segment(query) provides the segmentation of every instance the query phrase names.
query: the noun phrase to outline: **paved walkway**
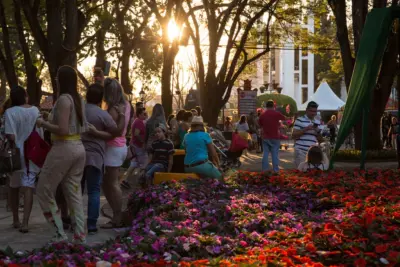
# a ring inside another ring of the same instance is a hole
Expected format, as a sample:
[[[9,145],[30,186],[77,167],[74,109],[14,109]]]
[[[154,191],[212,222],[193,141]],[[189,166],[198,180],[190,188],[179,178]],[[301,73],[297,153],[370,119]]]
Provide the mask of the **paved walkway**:
[[[12,213],[6,211],[6,200],[0,200],[0,249],[3,249],[10,245],[14,250],[29,250],[40,247],[46,243],[51,238],[53,234],[46,222],[41,212],[37,199],[35,199],[30,222],[30,232],[26,234],[21,233],[11,227],[12,221]],[[247,153],[249,154],[242,156],[242,170],[251,171],[261,171],[262,154]],[[124,231],[124,229],[105,230],[101,229],[97,235],[88,236],[88,244],[93,245],[101,243],[115,237]],[[280,165],[281,169],[290,169],[294,168],[293,159],[293,149],[289,147],[289,150],[281,150],[280,155],[281,163]],[[370,168],[374,167],[383,168],[396,168],[398,163],[388,162],[384,163],[378,163],[366,164]],[[352,169],[356,167],[357,163],[338,163],[334,168],[341,169]],[[106,214],[110,214],[110,210],[107,206],[105,198],[101,197],[101,203]],[[99,222],[100,224],[108,221],[107,217],[101,216]],[[87,205],[87,196],[84,197],[85,209]],[[124,197],[125,201],[127,197],[127,192]],[[20,218],[22,218],[22,213],[20,213]],[[71,238],[71,233],[68,234]]]

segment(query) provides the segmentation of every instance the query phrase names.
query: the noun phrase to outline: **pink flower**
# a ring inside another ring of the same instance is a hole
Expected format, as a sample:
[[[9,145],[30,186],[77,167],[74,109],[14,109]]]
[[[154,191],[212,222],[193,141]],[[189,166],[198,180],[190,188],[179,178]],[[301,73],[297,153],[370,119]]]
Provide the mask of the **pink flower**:
[[[247,247],[248,246],[247,242],[246,242],[242,240],[242,241],[239,242],[239,244],[243,247]]]

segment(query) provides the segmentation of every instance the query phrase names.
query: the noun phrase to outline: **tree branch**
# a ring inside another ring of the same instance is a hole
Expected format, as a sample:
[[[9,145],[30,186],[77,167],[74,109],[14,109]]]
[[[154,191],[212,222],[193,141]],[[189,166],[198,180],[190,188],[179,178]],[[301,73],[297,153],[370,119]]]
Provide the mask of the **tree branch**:
[[[98,29],[93,35],[89,36],[77,47],[76,51],[78,52],[80,51],[95,39],[97,34],[103,29]]]
[[[231,54],[231,50],[240,31],[241,31],[241,27],[236,27],[241,24],[240,23],[240,15],[241,13],[244,9],[246,5],[246,1],[245,0],[238,8],[232,23],[229,34],[228,35],[228,41],[225,52],[223,63],[218,74],[217,78],[220,82],[224,82],[225,78],[228,68],[229,58]]]
[[[228,101],[231,94],[231,91],[233,87],[234,83],[238,78],[240,74],[244,71],[245,67],[257,60],[264,55],[270,51],[269,49],[265,49],[264,51],[249,59],[244,61],[228,83],[227,90],[223,100],[223,103],[225,103]],[[246,56],[245,56],[246,58],[248,57]]]
[[[41,27],[38,19],[37,14],[38,7],[36,7],[36,9],[31,8],[30,4],[30,0],[17,0],[22,7],[26,18],[27,20],[33,35],[41,51],[46,58],[48,58],[48,48],[47,39]]]
[[[261,18],[263,14],[267,12],[278,0],[269,0],[271,1],[267,4],[249,20],[242,36],[241,35],[241,40],[239,46],[241,49],[238,49],[235,54],[233,58],[227,75],[225,81],[229,81],[232,80],[237,63],[239,59],[242,48],[244,48],[245,44],[246,44],[249,33],[253,26],[256,21]]]
[[[235,0],[231,2],[227,9],[223,12],[221,12],[221,14],[225,12],[226,12],[225,15],[222,20],[220,24],[219,29],[217,35],[219,40],[220,40],[226,25],[228,21],[231,16],[231,13],[234,8],[238,3],[239,5],[240,0]],[[245,6],[247,1],[245,1],[244,0]],[[238,13],[239,12],[235,13],[238,14]],[[241,6],[243,6],[242,4]],[[244,7],[243,8],[244,10]],[[235,19],[234,20],[235,22]]]
[[[201,48],[200,41],[201,36],[200,35],[199,24],[195,15],[194,12],[190,12],[192,8],[190,1],[187,2],[187,3],[189,10],[190,17],[192,20],[195,29],[193,30],[189,22],[189,16],[184,16],[185,22],[187,26],[195,48],[195,52],[198,64],[198,76],[199,88],[203,88],[205,84],[205,69],[202,52]]]
[[[347,88],[349,88],[350,83],[352,75],[354,64],[354,60],[351,49],[350,45],[349,36],[347,25],[346,6],[346,0],[328,0],[328,3],[335,17],[337,32],[337,39],[339,43],[343,65],[344,70],[345,82]]]
[[[144,1],[147,5],[152,11],[155,15],[160,24],[164,24],[164,19],[160,13],[159,12],[158,7],[157,9],[157,4],[155,0],[144,0]]]
[[[88,88],[90,85],[89,81],[88,81],[82,73],[77,69],[76,70],[77,74],[80,79],[86,88]]]

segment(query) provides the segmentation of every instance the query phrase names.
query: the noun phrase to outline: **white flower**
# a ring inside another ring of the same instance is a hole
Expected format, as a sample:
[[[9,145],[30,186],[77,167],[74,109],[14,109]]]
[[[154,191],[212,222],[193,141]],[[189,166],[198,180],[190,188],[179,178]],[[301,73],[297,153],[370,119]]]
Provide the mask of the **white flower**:
[[[122,253],[120,256],[124,258],[129,258],[130,256],[130,255],[126,253]]]
[[[190,244],[189,243],[185,243],[184,245],[183,243],[183,247],[185,251],[189,251],[190,249]]]
[[[164,256],[164,260],[167,261],[171,261],[172,255],[169,253],[166,252],[162,255]]]
[[[389,261],[388,260],[384,258],[380,258],[380,262],[383,264],[388,265],[389,263]]]
[[[20,256],[24,255],[24,252],[20,251],[18,251],[14,254],[16,254],[16,256]]]

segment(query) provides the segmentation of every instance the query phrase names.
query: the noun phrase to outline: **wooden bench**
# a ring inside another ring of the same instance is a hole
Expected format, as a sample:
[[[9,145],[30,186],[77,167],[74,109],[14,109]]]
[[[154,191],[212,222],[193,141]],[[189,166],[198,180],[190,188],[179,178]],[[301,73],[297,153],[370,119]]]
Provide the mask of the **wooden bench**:
[[[175,180],[176,181],[178,181],[186,179],[200,179],[200,178],[197,174],[193,173],[166,173],[156,172],[154,176],[154,184],[159,184],[163,182]]]

